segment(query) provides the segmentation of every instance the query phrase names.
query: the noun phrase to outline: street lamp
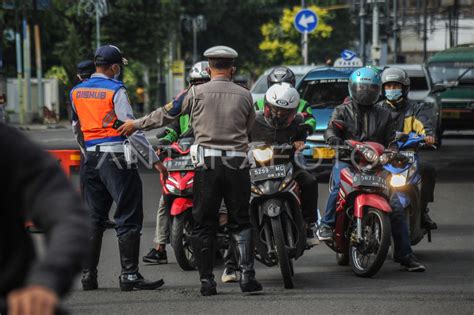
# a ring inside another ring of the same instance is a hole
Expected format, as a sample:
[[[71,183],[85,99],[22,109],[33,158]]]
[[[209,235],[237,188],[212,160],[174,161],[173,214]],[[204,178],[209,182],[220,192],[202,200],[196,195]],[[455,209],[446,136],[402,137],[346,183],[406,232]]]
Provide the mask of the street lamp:
[[[100,46],[100,18],[104,16],[108,13],[107,4],[107,0],[80,0],[78,7],[78,15],[81,15],[81,12],[83,12],[92,18],[95,14],[96,22],[96,40],[97,48],[101,47]]]
[[[207,26],[205,17],[202,15],[200,15],[192,17],[188,15],[183,15],[182,18],[184,26],[188,31],[192,31],[193,35],[193,63],[194,65],[197,61],[197,32],[200,31],[205,31]]]

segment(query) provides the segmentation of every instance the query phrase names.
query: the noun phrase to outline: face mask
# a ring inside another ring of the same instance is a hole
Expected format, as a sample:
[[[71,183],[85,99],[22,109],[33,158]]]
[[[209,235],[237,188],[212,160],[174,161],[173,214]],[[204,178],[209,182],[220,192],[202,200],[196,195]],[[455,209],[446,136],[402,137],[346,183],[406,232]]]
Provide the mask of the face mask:
[[[401,89],[395,89],[391,90],[385,90],[385,95],[387,99],[391,101],[395,101],[399,99],[403,96],[402,91]]]

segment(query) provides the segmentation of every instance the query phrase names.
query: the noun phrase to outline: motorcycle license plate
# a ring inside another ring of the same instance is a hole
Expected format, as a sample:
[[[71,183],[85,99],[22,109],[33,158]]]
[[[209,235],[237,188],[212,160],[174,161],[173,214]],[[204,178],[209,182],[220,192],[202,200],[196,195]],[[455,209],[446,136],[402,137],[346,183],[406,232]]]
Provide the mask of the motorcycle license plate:
[[[250,173],[251,181],[255,182],[264,180],[280,178],[286,177],[286,173],[285,166],[283,165],[273,165],[275,166],[262,167],[258,168],[250,169]]]
[[[388,183],[386,179],[382,177],[374,175],[358,174],[356,174],[353,182],[354,186],[374,187],[386,189],[388,188]]]
[[[316,147],[314,148],[313,149],[313,159],[332,159],[335,157],[335,153],[334,149],[330,148],[320,147]]]
[[[415,159],[415,152],[411,151],[401,151],[400,153],[404,156],[408,158],[409,162],[410,163],[414,163]]]
[[[191,161],[190,157],[184,157],[182,158],[178,158],[164,162],[165,167],[170,171],[185,171],[191,170],[195,169]]]

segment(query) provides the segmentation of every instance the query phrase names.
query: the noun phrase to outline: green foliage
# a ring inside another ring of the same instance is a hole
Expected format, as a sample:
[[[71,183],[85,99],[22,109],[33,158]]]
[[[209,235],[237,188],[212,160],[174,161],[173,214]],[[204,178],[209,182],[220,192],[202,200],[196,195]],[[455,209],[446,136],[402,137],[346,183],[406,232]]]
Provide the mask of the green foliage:
[[[47,78],[55,78],[64,85],[67,86],[69,85],[69,79],[66,71],[64,67],[55,65],[56,66],[52,66],[45,74],[44,77]]]

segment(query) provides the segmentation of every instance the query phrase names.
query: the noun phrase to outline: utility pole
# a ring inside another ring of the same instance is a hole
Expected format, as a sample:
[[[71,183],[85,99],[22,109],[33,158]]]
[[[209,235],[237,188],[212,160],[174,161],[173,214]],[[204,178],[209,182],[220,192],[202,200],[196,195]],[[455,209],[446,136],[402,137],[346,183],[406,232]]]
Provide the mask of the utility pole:
[[[372,61],[374,65],[378,66],[380,62],[380,57],[379,24],[379,6],[377,2],[377,0],[373,0],[372,4],[373,4],[372,28],[372,52],[371,50],[372,57]]]
[[[23,92],[23,67],[22,52],[21,39],[22,41],[21,34],[21,22],[19,18],[18,2],[15,2],[15,38],[16,54],[17,76],[17,91],[18,95],[19,115],[19,120],[20,124],[25,124],[25,115],[26,111],[23,100],[24,97]]]
[[[39,113],[43,113],[42,112],[44,105],[44,99],[43,86],[42,73],[41,50],[41,46],[40,31],[39,27],[37,13],[38,15],[37,8],[37,0],[33,0],[33,14],[34,30],[35,52],[36,69],[37,83],[38,94],[37,95],[37,105]]]
[[[366,3],[365,0],[361,0],[360,5],[359,15],[360,23],[360,54],[362,61],[363,65],[365,65],[367,60],[365,46],[366,41],[365,34],[365,22],[366,12],[365,7]]]
[[[424,21],[423,30],[423,61],[425,62],[427,59],[427,18],[427,0],[423,0]]]
[[[25,8],[23,6],[23,20],[22,24],[23,30],[23,59],[24,65],[23,69],[24,73],[24,84],[23,88],[24,90],[24,94],[23,105],[27,112],[28,113],[32,113],[31,102],[31,55],[30,51],[31,47],[30,43],[30,33],[29,26],[27,21],[26,12]]]
[[[393,0],[393,48],[393,62],[394,64],[398,63],[398,22],[397,18],[398,12],[397,4],[398,0]]]

